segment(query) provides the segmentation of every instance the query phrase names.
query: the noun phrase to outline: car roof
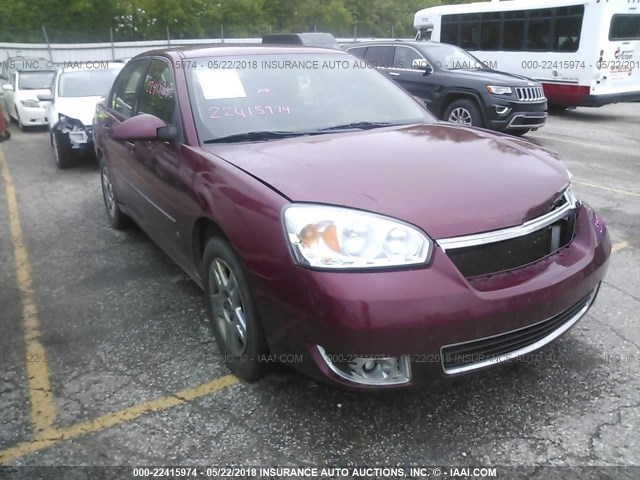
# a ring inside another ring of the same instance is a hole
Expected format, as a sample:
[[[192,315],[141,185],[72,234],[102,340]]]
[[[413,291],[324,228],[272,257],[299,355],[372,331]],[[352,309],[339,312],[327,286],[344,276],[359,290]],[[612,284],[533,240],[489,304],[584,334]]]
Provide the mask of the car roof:
[[[450,46],[452,45],[447,43],[441,42],[423,41],[413,40],[401,40],[397,40],[377,41],[373,41],[359,42],[355,44],[346,46],[347,49],[358,47],[373,46],[380,46],[403,45],[417,47],[439,47]]]
[[[329,52],[339,54],[347,54],[340,50],[329,50],[326,48],[300,45],[252,44],[235,44],[231,45],[225,44],[211,44],[169,48],[147,51],[131,59],[132,61],[138,58],[153,56],[168,56],[174,58],[191,58],[233,56],[258,55],[285,54],[326,54]]]

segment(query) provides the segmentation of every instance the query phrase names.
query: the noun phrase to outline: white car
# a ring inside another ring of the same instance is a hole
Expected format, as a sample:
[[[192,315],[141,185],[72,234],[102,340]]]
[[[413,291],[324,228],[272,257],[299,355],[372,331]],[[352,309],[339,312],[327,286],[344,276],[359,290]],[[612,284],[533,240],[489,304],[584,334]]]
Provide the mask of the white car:
[[[93,153],[93,146],[92,125],[96,104],[106,96],[112,85],[115,78],[125,64],[118,62],[108,64],[107,68],[94,69],[84,68],[67,68],[58,70],[52,84],[51,93],[39,95],[40,100],[50,102],[48,107],[47,114],[50,135],[57,166],[62,169],[70,166],[73,160],[74,154]]]
[[[2,85],[5,109],[8,115],[18,123],[21,129],[31,126],[40,126],[47,125],[48,121],[47,114],[47,105],[39,100],[38,95],[45,95],[50,93],[50,87],[56,71],[44,70],[36,70],[32,71],[15,71],[10,75],[9,83]]]

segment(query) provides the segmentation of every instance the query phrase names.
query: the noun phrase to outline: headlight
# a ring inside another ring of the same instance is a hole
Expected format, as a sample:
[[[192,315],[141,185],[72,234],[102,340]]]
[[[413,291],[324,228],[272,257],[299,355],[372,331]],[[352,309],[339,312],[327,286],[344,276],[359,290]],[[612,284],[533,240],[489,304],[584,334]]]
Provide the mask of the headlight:
[[[66,116],[62,114],[59,114],[59,129],[64,133],[68,133],[72,131],[81,131],[85,129],[83,123],[79,120]]]
[[[284,210],[284,228],[296,262],[304,266],[335,269],[351,269],[374,268],[423,264],[428,261],[432,248],[432,242],[426,235],[416,228],[400,221],[379,215],[346,208],[306,204],[294,204]]]
[[[37,101],[33,100],[22,100],[21,102],[24,107],[31,108],[37,108],[39,107],[39,103]]]
[[[487,90],[491,93],[496,95],[511,94],[512,92],[511,87],[503,86],[486,86]]]

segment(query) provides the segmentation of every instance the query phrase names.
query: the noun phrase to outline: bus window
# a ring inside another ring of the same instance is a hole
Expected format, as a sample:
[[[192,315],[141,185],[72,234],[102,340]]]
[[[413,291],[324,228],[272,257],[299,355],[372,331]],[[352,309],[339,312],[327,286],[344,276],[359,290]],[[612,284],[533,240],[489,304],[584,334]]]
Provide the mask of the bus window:
[[[612,17],[609,34],[609,40],[640,40],[640,14],[616,14]]]
[[[486,13],[482,14],[481,40],[481,44],[480,46],[482,50],[498,50],[500,47],[500,31],[501,15],[498,11],[493,13]]]
[[[467,15],[462,15],[462,20],[460,36],[460,42],[459,46],[465,49],[476,50],[480,48],[480,25],[479,21],[480,19],[478,14],[469,14]]]
[[[511,11],[504,13],[503,32],[502,49],[506,51],[519,51],[523,50],[524,44],[525,16],[525,11]]]
[[[444,43],[448,43],[458,45],[459,40],[458,37],[459,23],[460,25],[459,15],[446,15],[442,17],[442,29],[440,37],[440,41]]]
[[[556,18],[555,18],[553,42],[552,48],[556,51],[574,52],[578,50],[584,11],[584,5],[557,8],[555,12]]]
[[[544,9],[540,10],[533,10],[528,12],[527,33],[527,41],[526,50],[551,50],[550,40],[551,24],[552,20],[551,15],[551,9]]]

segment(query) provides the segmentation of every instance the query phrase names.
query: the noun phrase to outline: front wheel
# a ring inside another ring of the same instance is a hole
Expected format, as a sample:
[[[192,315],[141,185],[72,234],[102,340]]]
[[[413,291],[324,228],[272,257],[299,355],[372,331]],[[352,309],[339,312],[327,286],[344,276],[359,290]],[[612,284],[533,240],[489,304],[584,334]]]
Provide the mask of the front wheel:
[[[223,360],[234,374],[247,381],[257,380],[263,374],[259,358],[267,352],[264,335],[248,280],[240,260],[227,242],[216,237],[209,240],[205,248],[202,267],[202,275],[207,309],[213,332]]]
[[[72,160],[72,153],[70,144],[68,138],[58,131],[54,131],[51,137],[52,144],[56,165],[58,169],[65,169],[71,166]]]
[[[480,110],[472,100],[465,99],[461,99],[453,102],[446,108],[443,119],[450,122],[468,126],[480,127],[484,127],[484,121]]]

